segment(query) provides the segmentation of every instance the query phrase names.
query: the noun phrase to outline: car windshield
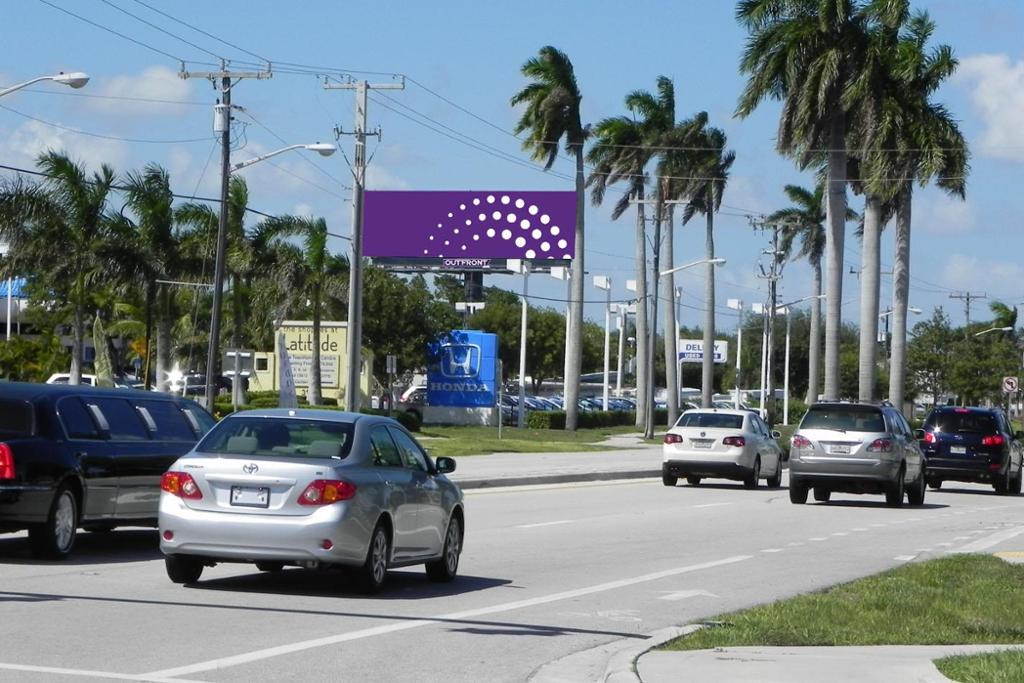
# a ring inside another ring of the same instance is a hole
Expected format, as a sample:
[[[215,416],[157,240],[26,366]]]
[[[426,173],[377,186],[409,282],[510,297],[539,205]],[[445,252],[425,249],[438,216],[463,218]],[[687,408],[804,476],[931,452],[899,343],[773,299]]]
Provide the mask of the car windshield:
[[[687,413],[681,416],[676,426],[683,427],[694,427],[715,428],[738,429],[742,428],[744,416],[740,415],[713,413],[695,413]]]
[[[353,424],[320,420],[270,417],[238,417],[224,419],[210,431],[197,447],[200,452],[246,455],[265,455],[279,457],[318,457],[342,459],[350,453],[353,430]]]
[[[985,413],[969,411],[943,411],[933,413],[927,419],[924,426],[926,430],[951,433],[963,432],[994,433],[999,431],[994,418],[990,413]]]
[[[871,432],[886,432],[883,416],[879,409],[868,406],[851,406],[812,406],[806,414],[800,426],[800,430],[809,429],[828,429],[840,431]]]
[[[9,435],[30,436],[33,430],[32,411],[31,407],[27,402],[10,400],[0,400],[0,434]]]

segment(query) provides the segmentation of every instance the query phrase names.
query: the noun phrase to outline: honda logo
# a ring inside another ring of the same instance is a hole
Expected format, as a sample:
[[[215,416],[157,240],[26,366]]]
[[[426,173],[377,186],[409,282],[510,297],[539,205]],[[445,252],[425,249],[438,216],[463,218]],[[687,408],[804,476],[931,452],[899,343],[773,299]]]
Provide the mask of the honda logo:
[[[453,378],[471,378],[479,375],[482,356],[481,347],[476,344],[444,344],[441,349],[441,358],[440,369],[442,377]]]
[[[243,465],[242,469],[244,473],[249,474],[254,474],[258,471],[259,467],[254,463],[249,463],[244,465]]]

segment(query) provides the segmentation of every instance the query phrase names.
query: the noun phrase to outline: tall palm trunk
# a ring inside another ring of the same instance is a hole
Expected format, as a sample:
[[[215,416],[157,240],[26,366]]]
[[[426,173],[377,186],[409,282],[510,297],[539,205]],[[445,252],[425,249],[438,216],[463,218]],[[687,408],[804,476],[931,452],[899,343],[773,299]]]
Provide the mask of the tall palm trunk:
[[[809,337],[808,388],[805,402],[810,405],[817,401],[820,375],[821,328],[821,301],[820,296],[822,292],[822,269],[820,259],[812,262],[814,285],[814,295],[818,298],[812,299]]]
[[[897,198],[896,216],[894,278],[894,303],[892,317],[892,338],[890,370],[889,399],[898,410],[903,411],[905,398],[907,319],[909,292],[910,250],[910,239],[912,204],[912,186],[908,181],[900,191]]]
[[[675,300],[674,273],[669,273],[662,278],[664,320],[664,350],[666,373],[668,424],[673,426],[679,414],[679,391],[677,341],[677,326]],[[659,217],[667,207],[666,228],[663,232],[662,253],[662,271],[668,271],[674,267],[673,204],[659,206]]]
[[[642,189],[638,192],[637,217],[635,240],[635,262],[637,283],[636,324],[636,392],[637,403],[636,426],[643,428],[646,424],[649,391],[647,385],[647,371],[648,355],[647,350],[648,318],[647,314],[648,308],[646,268],[646,233],[645,228],[644,193]]]
[[[320,344],[322,307],[320,289],[318,285],[313,288],[313,324],[312,339],[313,345],[311,369],[307,400],[310,405],[321,405],[322,399],[321,345]]]
[[[711,408],[714,380],[715,296],[714,264],[706,263],[704,315],[703,346],[702,375],[702,408]],[[709,260],[714,259],[714,239],[713,234],[714,224],[715,189],[713,182],[708,193],[708,203],[706,215],[705,258]]]
[[[144,384],[144,389],[148,391],[153,388],[150,378],[152,338],[154,313],[154,308],[156,304],[156,283],[151,281],[146,284],[145,307],[145,328],[144,341],[145,345],[143,369],[144,376],[143,380]],[[159,367],[157,377],[159,378]],[[159,382],[156,387],[159,389]]]
[[[170,293],[166,285],[159,287],[157,295],[157,325],[156,355],[157,359],[156,368],[156,386],[159,391],[167,391],[167,381],[171,366],[171,329],[172,323],[170,311]]]
[[[863,234],[862,239],[862,265],[860,281],[860,328],[859,351],[859,400],[870,401],[875,399],[875,388],[877,372],[877,346],[879,302],[881,216],[881,198],[873,193],[868,193],[866,197]]]
[[[840,338],[846,209],[846,173],[847,155],[845,151],[845,116],[836,102],[830,122],[827,192],[827,226],[826,243],[827,265],[827,307],[825,335],[824,392],[826,401],[838,399],[840,390]]]
[[[585,268],[584,259],[584,228],[585,186],[583,146],[581,142],[575,149],[576,172],[575,179],[576,203],[575,241],[575,254],[572,263],[571,283],[572,299],[570,303],[569,332],[571,336],[566,343],[566,363],[567,375],[565,385],[564,407],[566,412],[566,431],[575,431],[578,423],[579,380],[582,369],[582,335]]]
[[[83,306],[76,301],[73,310],[73,340],[70,373],[68,384],[77,385],[81,383],[83,356],[84,332],[84,323]]]

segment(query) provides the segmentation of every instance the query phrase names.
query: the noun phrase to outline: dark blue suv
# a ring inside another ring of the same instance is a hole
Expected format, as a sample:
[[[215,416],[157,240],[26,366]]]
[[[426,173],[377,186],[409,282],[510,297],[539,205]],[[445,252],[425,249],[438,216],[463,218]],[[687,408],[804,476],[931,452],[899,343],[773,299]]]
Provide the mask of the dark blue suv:
[[[939,488],[943,481],[949,480],[992,484],[998,494],[1020,494],[1022,487],[1022,457],[1024,453],[1024,432],[1014,432],[1004,412],[998,409],[990,408],[945,406],[936,408],[929,413],[922,430],[917,430],[921,448],[927,460],[927,484],[933,488]]]

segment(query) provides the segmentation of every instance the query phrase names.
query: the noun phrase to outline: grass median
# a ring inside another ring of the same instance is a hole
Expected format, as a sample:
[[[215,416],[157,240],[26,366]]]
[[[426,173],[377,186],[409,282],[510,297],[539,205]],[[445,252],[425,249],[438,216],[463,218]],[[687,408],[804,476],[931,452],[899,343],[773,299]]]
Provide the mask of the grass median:
[[[666,643],[662,650],[686,650],[736,646],[845,646],[978,644],[1024,644],[1024,566],[1009,564],[993,556],[965,554],[905,565],[884,573],[804,595],[707,620],[718,625]],[[953,670],[998,670],[1001,677],[1008,673],[1003,665],[1010,667],[1008,678],[963,678],[952,676],[955,680],[1024,681],[1024,656],[1018,653],[942,659]],[[992,664],[992,657],[998,657],[999,668]]]
[[[424,426],[416,436],[432,456],[465,456],[504,452],[532,453],[543,452],[566,452],[615,450],[616,446],[604,443],[608,437],[620,434],[637,434],[637,428],[633,426],[623,426],[587,429],[580,429],[576,431],[522,429],[511,427],[503,427],[501,440],[495,427],[437,426]]]

